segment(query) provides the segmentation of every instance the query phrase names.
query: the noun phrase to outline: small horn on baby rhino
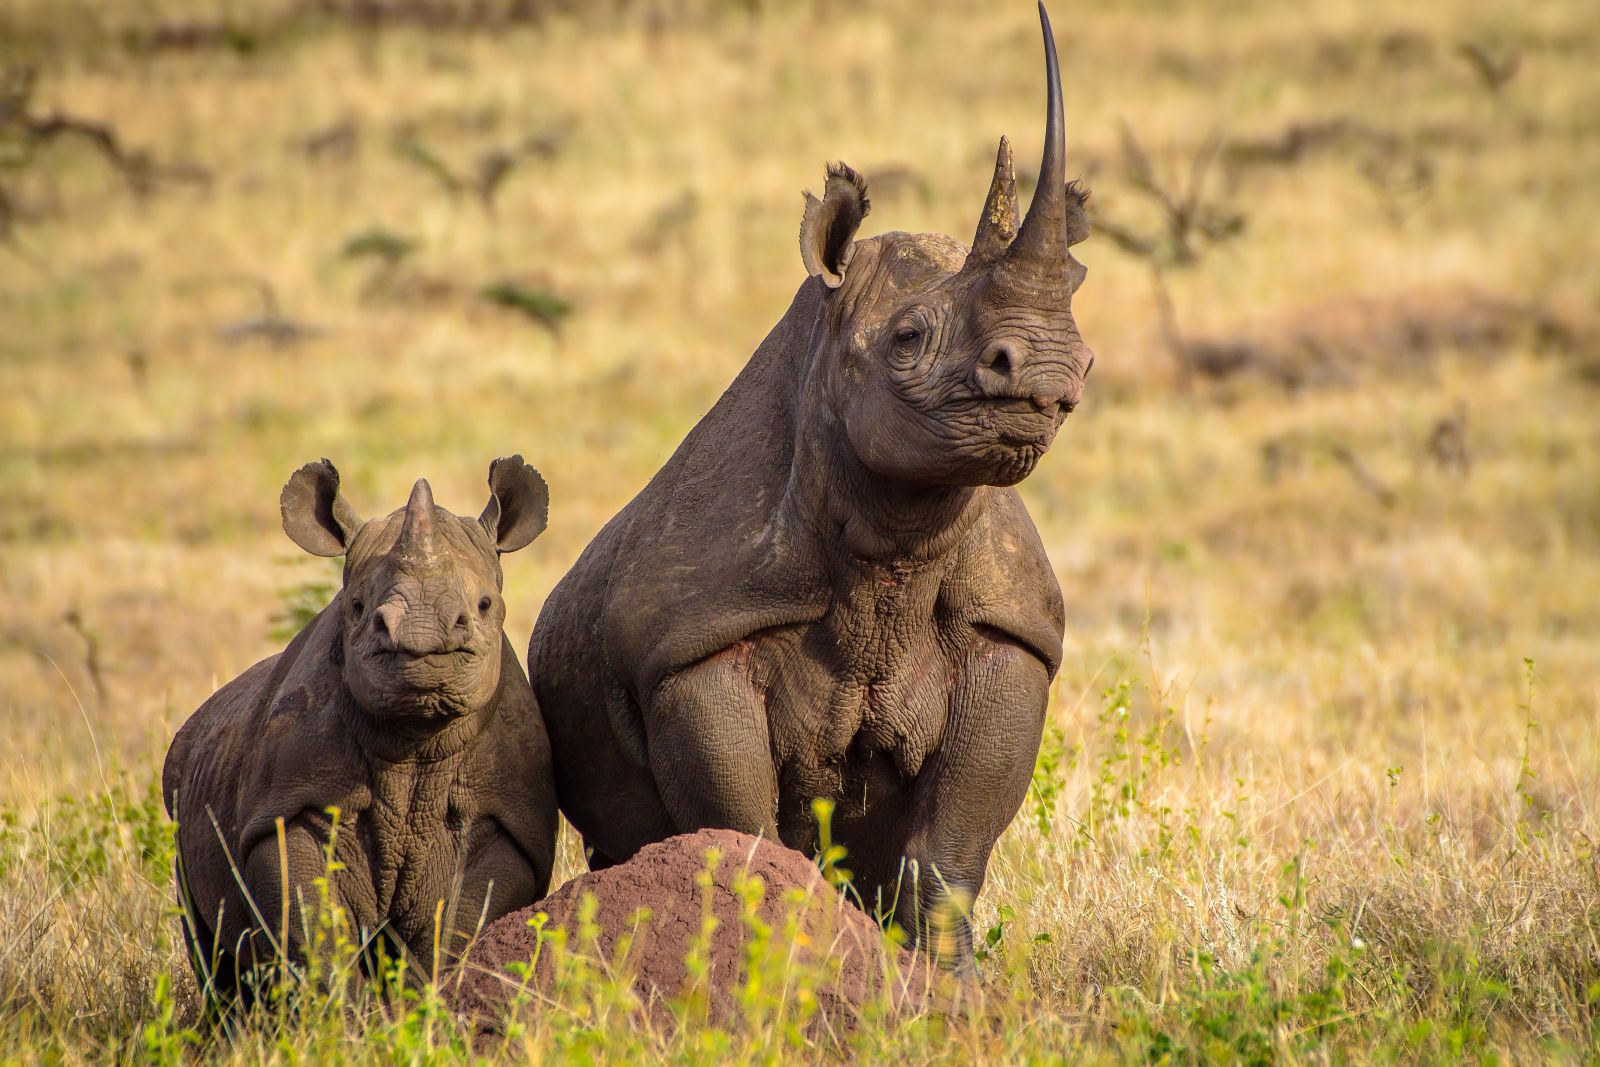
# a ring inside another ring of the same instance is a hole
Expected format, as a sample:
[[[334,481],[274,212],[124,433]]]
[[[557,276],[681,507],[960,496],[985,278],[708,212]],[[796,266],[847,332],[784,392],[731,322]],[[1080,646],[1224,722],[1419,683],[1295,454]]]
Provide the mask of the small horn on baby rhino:
[[[1050,272],[1065,268],[1068,248],[1064,110],[1058,55],[1048,13],[1040,1],[1039,10],[1044,43],[1047,77],[1047,125],[1037,187],[1025,218],[1005,253],[1005,261],[1014,267],[1039,272]],[[1002,146],[1002,156],[1010,155]],[[996,184],[1001,182],[997,171]]]
[[[434,554],[435,547],[434,504],[430,486],[426,479],[419,479],[414,486],[406,507],[402,530],[395,548],[405,555],[426,558]]]

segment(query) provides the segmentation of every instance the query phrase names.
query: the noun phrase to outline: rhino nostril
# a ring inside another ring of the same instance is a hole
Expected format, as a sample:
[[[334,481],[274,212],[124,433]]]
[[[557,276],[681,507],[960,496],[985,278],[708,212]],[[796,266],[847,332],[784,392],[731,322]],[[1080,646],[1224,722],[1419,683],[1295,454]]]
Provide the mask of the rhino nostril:
[[[462,611],[455,620],[455,628],[465,630],[469,625],[469,620],[466,613]]]
[[[992,349],[985,361],[985,365],[999,376],[1009,378],[1013,369],[1013,357],[1009,348],[1003,344]]]
[[[396,602],[389,602],[382,605],[372,613],[374,632],[379,636],[387,639],[392,642],[396,637],[401,619],[405,612],[404,606]]]

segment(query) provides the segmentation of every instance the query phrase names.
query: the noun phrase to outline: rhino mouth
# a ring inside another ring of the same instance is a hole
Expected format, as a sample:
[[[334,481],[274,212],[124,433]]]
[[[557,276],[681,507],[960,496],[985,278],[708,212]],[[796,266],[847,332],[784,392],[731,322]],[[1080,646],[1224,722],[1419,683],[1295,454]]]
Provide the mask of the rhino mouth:
[[[1031,475],[1047,450],[1049,441],[1027,444],[1014,444],[1001,442],[990,453],[991,468],[986,484],[1004,486],[1017,484]]]
[[[383,666],[397,668],[403,672],[412,668],[435,668],[456,666],[475,657],[478,653],[468,648],[419,652],[402,649],[380,649],[372,650],[369,655],[370,659]]]
[[[997,443],[1010,448],[1047,448],[1052,442],[1066,414],[1061,404],[1053,404],[1041,410],[1033,401],[1026,399],[1007,399],[985,403],[984,415]]]

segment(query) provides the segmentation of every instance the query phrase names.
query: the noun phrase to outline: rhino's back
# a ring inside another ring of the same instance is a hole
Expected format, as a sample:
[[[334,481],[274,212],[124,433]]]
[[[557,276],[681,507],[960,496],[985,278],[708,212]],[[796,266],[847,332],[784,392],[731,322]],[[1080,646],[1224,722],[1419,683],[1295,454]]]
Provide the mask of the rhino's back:
[[[245,754],[239,740],[248,735],[269,695],[269,690],[285,653],[276,653],[254,664],[213,693],[180,727],[166,754],[162,776],[162,790],[169,815],[181,825],[196,806],[213,805],[221,798],[205,796],[207,784],[217,779],[228,780]]]
[[[200,908],[211,909],[235,892],[235,868],[243,865],[261,825],[269,824],[275,815],[291,816],[300,810],[302,795],[323,788],[322,784],[351,778],[350,753],[324,719],[340,679],[332,661],[330,642],[337,637],[327,608],[280,653],[260,661],[219,689],[183,724],[169,750],[163,770],[163,790],[170,815],[176,820],[179,855],[189,891]]]
[[[740,628],[739,616],[784,613],[787,591],[799,592],[793,580],[763,581],[759,572],[789,555],[771,541],[773,518],[787,490],[795,436],[796,410],[810,335],[820,307],[817,284],[809,279],[798,291],[789,309],[710,411],[696,425],[649,483],[606,525],[551,596],[535,630],[530,665],[536,690],[544,701],[546,673],[561,666],[545,648],[560,644],[564,660],[575,655],[590,668],[604,664],[622,685],[647,690],[663,673],[716,649],[721,634]]]

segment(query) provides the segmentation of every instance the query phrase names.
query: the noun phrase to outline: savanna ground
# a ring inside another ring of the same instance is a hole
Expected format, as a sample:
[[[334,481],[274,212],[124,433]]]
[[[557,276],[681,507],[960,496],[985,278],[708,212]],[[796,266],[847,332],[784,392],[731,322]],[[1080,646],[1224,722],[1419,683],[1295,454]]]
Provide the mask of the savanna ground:
[[[1594,248],[1600,185],[1600,20],[1589,3],[1058,3],[1072,170],[1089,178],[1100,234],[1077,251],[1090,268],[1077,318],[1100,357],[1083,406],[1024,490],[1068,597],[1067,643],[1032,795],[996,851],[975,918],[984,941],[981,1012],[871,1025],[839,1044],[807,1043],[770,993],[733,1032],[637,1030],[611,1001],[577,995],[522,1033],[508,1054],[654,1063],[833,1055],[890,1059],[1594,1060],[1600,1057],[1600,270]],[[0,27],[9,103],[0,104],[0,748],[0,1060],[466,1058],[464,1036],[432,1003],[309,1010],[222,1042],[204,1031],[170,905],[170,839],[155,785],[167,738],[192,709],[329,597],[337,569],[297,552],[277,528],[277,490],[295,465],[326,454],[367,514],[395,507],[422,474],[447,508],[479,508],[489,459],[520,450],[552,484],[550,531],[506,563],[512,642],[522,649],[542,598],[599,527],[659,466],[780,315],[799,280],[799,192],[838,157],[877,177],[868,227],[971,234],[1002,131],[1031,168],[1041,133],[1042,73],[1032,4],[923,2],[578,5],[414,1],[5,0]],[[50,137],[52,114],[112,131],[122,166],[77,131]],[[569,840],[559,877],[579,869]]]

